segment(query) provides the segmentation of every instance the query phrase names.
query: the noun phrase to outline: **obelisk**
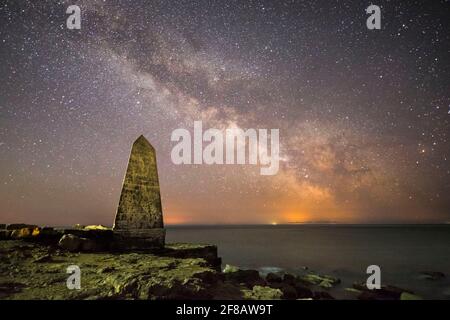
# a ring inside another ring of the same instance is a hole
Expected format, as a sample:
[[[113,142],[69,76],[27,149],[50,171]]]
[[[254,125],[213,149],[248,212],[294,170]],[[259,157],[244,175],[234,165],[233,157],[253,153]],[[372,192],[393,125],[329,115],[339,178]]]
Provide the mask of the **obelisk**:
[[[113,229],[118,245],[122,249],[136,249],[159,248],[164,246],[165,238],[165,230],[163,224],[163,218],[155,150],[145,137],[141,135],[133,144],[123,185]]]

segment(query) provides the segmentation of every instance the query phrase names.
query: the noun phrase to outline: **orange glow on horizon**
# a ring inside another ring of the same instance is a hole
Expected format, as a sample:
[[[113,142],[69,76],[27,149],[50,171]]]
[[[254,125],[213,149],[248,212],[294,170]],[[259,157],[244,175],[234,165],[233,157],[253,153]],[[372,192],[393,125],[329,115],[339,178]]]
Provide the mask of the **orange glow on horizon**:
[[[188,223],[188,221],[185,217],[178,215],[169,214],[164,217],[164,223],[167,224],[184,224]]]
[[[289,212],[282,214],[282,215],[281,219],[286,223],[302,222],[306,222],[309,220],[310,216],[309,214],[298,212]]]

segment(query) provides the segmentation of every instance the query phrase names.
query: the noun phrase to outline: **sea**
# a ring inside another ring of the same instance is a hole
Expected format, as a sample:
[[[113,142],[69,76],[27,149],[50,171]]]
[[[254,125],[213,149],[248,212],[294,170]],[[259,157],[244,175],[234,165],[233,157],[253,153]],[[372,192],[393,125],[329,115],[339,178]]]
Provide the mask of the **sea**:
[[[381,268],[381,285],[392,285],[413,291],[417,295],[427,299],[450,299],[450,225],[383,225],[293,224],[291,225],[225,225],[203,226],[167,226],[166,242],[181,242],[214,244],[218,246],[218,252],[224,265],[229,264],[245,269],[256,269],[263,275],[270,272],[300,274],[311,272],[330,275],[341,279],[341,284],[329,291],[337,298],[354,298],[355,294],[346,289],[356,282],[365,282],[368,277],[367,266],[376,265]],[[422,272],[443,272],[446,278],[435,280],[426,279]]]

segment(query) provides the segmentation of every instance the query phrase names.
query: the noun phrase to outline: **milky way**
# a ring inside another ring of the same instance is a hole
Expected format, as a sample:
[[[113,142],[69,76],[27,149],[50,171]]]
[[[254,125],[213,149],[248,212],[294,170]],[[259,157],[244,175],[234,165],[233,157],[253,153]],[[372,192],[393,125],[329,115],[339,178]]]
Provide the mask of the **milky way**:
[[[77,223],[112,225],[132,142],[141,134],[145,135],[157,151],[164,214],[167,223],[276,223],[318,221],[355,222],[450,222],[450,151],[449,1],[378,1],[382,16],[382,30],[368,30],[366,25],[368,1],[142,1],[90,1],[3,1],[0,8],[0,219],[6,222],[28,221],[41,224],[66,225]],[[224,129],[230,127],[280,129],[281,157],[280,170],[276,176],[260,176],[258,167],[247,165],[174,165],[171,161],[171,132],[177,128],[192,129],[195,120],[202,120],[205,127]],[[66,9],[71,3],[81,7],[81,30],[68,30]]]

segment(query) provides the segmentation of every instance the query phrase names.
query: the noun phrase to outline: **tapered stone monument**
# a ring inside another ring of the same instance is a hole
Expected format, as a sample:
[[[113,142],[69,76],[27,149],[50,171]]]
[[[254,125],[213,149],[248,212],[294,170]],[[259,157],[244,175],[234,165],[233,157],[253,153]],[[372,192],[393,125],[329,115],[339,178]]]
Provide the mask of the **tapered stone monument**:
[[[128,250],[137,249],[160,248],[164,247],[165,239],[165,231],[163,223],[163,218],[155,150],[145,137],[141,135],[133,144],[123,185],[118,208],[113,229],[117,242],[118,248]]]

